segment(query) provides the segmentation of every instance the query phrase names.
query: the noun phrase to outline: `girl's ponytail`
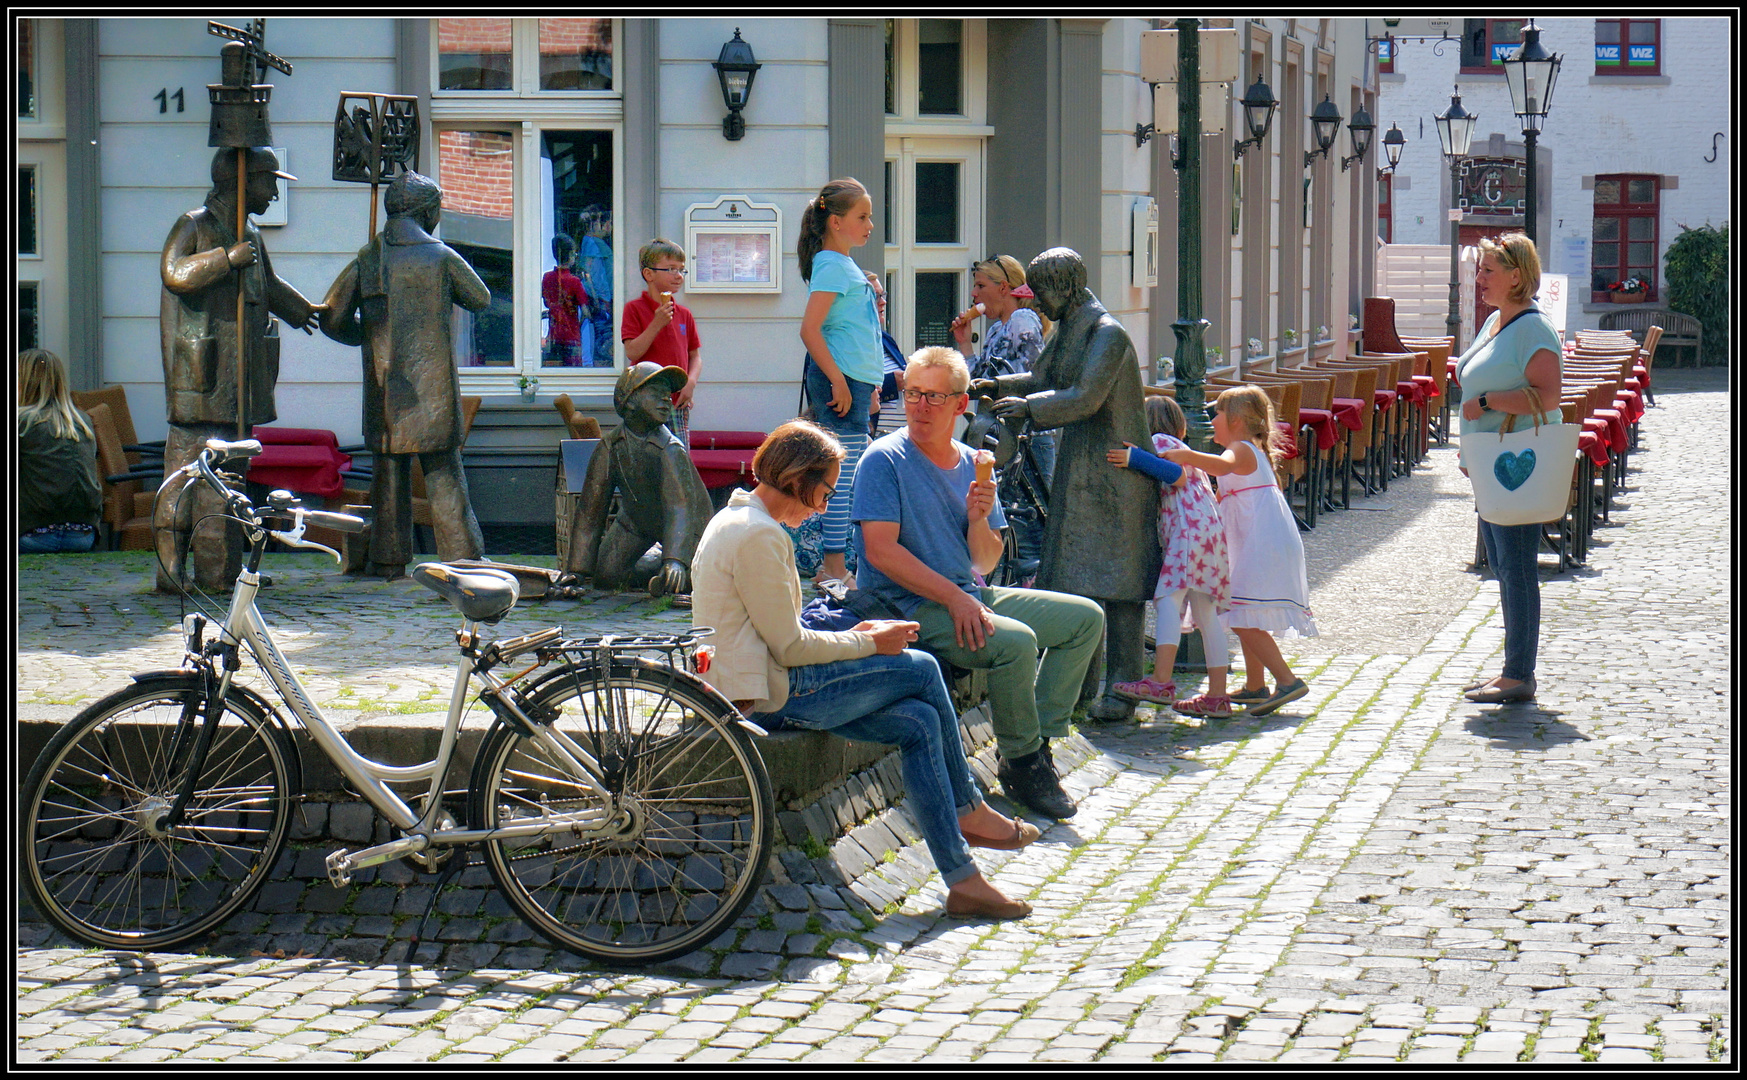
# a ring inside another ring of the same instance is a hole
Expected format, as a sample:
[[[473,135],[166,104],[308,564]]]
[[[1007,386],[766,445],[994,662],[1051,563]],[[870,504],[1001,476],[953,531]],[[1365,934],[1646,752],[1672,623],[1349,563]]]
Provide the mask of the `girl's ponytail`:
[[[824,236],[830,215],[848,215],[862,198],[869,197],[866,188],[855,178],[840,178],[827,183],[814,198],[809,201],[801,216],[797,253],[800,273],[804,281],[810,281],[814,258],[823,247]]]

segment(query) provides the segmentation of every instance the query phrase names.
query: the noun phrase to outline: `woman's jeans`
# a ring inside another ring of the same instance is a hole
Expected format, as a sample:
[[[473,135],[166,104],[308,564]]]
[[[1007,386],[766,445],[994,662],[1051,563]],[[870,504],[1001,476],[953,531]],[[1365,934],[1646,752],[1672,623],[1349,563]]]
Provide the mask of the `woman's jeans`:
[[[1540,596],[1537,561],[1542,532],[1541,524],[1506,526],[1489,523],[1481,519],[1480,526],[1489,564],[1498,582],[1505,629],[1505,655],[1502,676],[1514,680],[1526,680],[1534,676],[1540,621]]]
[[[754,723],[767,716],[780,717],[788,727],[832,732],[850,739],[900,747],[903,778],[914,812],[938,871],[949,886],[978,872],[958,823],[958,818],[984,801],[968,769],[957,721],[937,660],[928,653],[908,649],[897,655],[875,655],[860,659],[789,668],[790,698],[776,713],[753,715]]]
[[[19,537],[19,553],[44,553],[87,552],[94,548],[99,535],[95,531],[82,531],[52,526],[48,531],[25,534]]]

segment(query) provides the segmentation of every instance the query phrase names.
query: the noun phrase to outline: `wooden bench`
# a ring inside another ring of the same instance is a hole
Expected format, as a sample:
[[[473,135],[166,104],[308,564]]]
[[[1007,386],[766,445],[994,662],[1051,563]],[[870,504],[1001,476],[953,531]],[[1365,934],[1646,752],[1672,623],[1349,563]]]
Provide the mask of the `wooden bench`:
[[[1604,330],[1625,330],[1642,344],[1650,326],[1660,326],[1664,329],[1658,345],[1692,348],[1692,364],[1695,368],[1700,363],[1702,334],[1699,320],[1695,316],[1666,309],[1637,306],[1627,310],[1604,313],[1600,319],[1600,328]],[[1653,357],[1646,355],[1646,365],[1653,363]]]

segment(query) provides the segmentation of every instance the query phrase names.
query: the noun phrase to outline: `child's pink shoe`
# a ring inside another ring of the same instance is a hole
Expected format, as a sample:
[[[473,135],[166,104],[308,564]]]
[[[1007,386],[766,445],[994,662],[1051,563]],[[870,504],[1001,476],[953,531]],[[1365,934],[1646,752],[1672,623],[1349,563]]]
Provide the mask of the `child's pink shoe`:
[[[1112,690],[1116,695],[1132,700],[1141,701],[1170,706],[1177,691],[1177,687],[1174,681],[1160,683],[1149,677],[1136,681],[1113,684]]]
[[[1215,696],[1203,693],[1191,698],[1175,702],[1173,707],[1179,714],[1209,718],[1228,718],[1233,714],[1231,697],[1225,695]]]

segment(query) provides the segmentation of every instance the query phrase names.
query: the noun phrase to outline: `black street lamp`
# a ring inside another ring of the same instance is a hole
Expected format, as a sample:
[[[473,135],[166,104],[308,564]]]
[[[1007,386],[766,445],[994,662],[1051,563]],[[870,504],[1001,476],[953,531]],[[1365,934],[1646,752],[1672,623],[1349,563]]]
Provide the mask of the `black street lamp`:
[[[1522,30],[1523,42],[1515,54],[1502,60],[1515,114],[1521,121],[1525,144],[1526,166],[1526,191],[1525,233],[1531,241],[1536,241],[1536,160],[1535,149],[1538,135],[1548,113],[1552,91],[1562,62],[1562,56],[1548,53],[1540,43],[1540,29],[1530,20]]]
[[[1234,144],[1234,157],[1241,158],[1250,146],[1259,146],[1269,132],[1273,114],[1279,103],[1259,74],[1256,82],[1249,87],[1241,101],[1244,110],[1246,126],[1251,136]]]
[[[1354,151],[1353,155],[1341,158],[1341,171],[1346,172],[1352,164],[1362,162],[1370,148],[1376,125],[1369,114],[1361,105],[1347,124]]]
[[[1391,128],[1384,136],[1383,143],[1388,165],[1378,170],[1379,179],[1394,172],[1397,166],[1406,142],[1405,135],[1393,121]]]
[[[736,27],[733,38],[723,46],[718,58],[712,65],[717,72],[724,100],[730,114],[723,121],[723,135],[729,141],[739,141],[745,134],[745,122],[741,113],[748,103],[755,75],[762,65],[756,62],[752,49],[741,37],[740,29]]]
[[[1468,154],[1473,133],[1478,117],[1463,110],[1458,92],[1453,94],[1450,109],[1435,118],[1442,151],[1449,161],[1451,185],[1450,218],[1451,279],[1449,289],[1449,305],[1445,329],[1452,340],[1452,355],[1459,355],[1459,288],[1459,190],[1460,186],[1459,163]]]
[[[1305,167],[1308,168],[1318,156],[1326,156],[1331,149],[1343,119],[1337,108],[1325,93],[1325,99],[1315,107],[1309,117],[1311,119],[1316,149],[1305,152]]]

